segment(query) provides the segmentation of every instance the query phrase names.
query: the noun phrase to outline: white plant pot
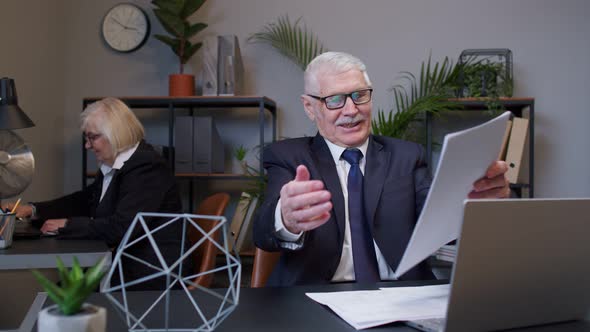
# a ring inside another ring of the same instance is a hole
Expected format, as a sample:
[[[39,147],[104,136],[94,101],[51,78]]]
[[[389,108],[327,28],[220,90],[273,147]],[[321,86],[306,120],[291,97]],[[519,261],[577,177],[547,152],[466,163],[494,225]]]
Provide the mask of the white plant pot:
[[[68,316],[62,314],[56,305],[48,307],[39,312],[37,324],[38,326],[38,332],[106,332],[106,312],[105,308],[84,303],[81,312],[74,315]]]

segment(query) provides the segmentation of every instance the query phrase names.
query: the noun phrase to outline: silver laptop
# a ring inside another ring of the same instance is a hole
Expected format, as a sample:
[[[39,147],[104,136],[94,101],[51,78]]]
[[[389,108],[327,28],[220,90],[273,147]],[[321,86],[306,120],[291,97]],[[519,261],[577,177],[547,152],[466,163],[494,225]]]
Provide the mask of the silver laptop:
[[[590,265],[588,261],[590,253],[590,199],[506,199],[502,200],[467,200],[464,205],[464,214],[461,234],[458,243],[458,251],[452,274],[449,301],[445,319],[410,321],[408,325],[426,331],[489,331],[580,319],[585,317],[590,307]]]

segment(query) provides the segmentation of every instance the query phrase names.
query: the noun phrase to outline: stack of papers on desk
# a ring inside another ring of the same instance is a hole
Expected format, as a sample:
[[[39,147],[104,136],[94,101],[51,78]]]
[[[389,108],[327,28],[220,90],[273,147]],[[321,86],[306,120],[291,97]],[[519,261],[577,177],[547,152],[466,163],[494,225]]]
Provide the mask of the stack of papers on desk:
[[[435,318],[443,318],[446,313],[450,285],[440,285],[413,287],[401,287],[383,288],[379,290],[317,293],[306,293],[307,296],[319,303],[327,306],[350,325],[359,330],[398,321]]]

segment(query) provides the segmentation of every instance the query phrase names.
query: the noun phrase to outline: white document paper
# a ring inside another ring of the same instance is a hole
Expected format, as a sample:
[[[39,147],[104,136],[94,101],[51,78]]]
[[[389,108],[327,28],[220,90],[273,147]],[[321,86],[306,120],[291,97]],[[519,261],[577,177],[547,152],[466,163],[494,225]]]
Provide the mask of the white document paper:
[[[507,124],[511,115],[510,111],[505,113],[483,124],[461,131],[449,134],[445,136],[440,158],[431,187],[409,243],[395,272],[397,278],[422,261],[441,247],[449,242],[458,238],[462,224],[463,212],[463,202],[473,187],[473,183],[484,175],[490,164],[498,158]]]
[[[433,286],[407,287],[400,287],[384,288],[380,290],[319,293],[306,293],[307,296],[319,303],[327,306],[349,324],[358,330],[381,325],[397,321],[401,321],[445,317],[450,285],[435,285]]]

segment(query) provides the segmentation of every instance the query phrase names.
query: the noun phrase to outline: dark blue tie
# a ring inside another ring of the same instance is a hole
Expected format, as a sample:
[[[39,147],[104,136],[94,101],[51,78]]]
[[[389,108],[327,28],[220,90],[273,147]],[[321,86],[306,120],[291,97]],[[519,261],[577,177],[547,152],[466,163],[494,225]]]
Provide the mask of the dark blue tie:
[[[363,176],[359,167],[359,163],[363,156],[361,152],[357,149],[348,149],[343,152],[342,157],[345,160],[351,165],[348,175],[347,185],[348,191],[348,204],[353,256],[355,275],[357,282],[367,283],[380,281],[379,273],[373,241],[368,224],[364,215],[363,184]]]

